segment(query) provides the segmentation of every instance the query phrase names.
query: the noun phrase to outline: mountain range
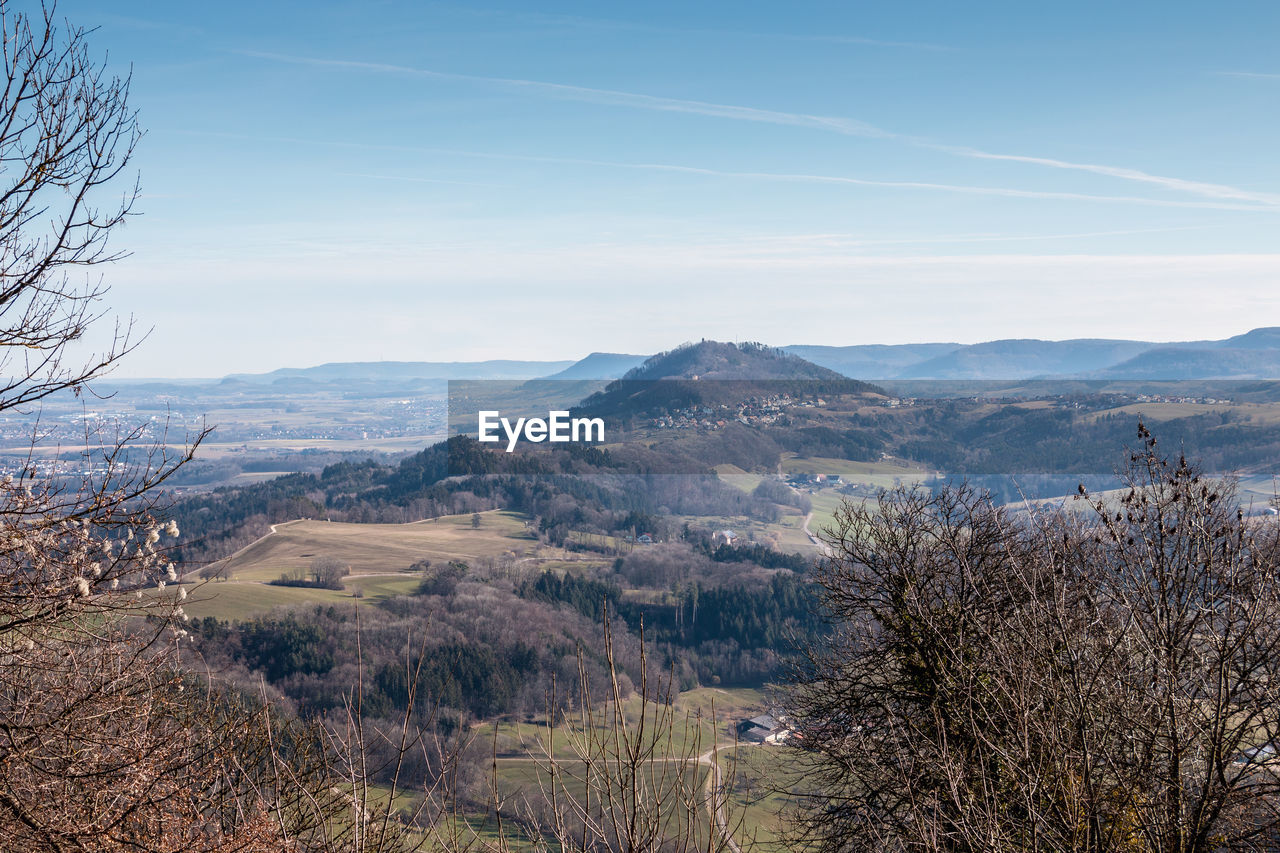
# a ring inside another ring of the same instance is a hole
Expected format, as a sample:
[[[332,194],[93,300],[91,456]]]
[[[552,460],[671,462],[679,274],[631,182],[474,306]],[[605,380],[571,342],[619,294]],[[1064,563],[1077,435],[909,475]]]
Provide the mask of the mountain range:
[[[404,362],[394,361],[329,363],[305,368],[282,368],[260,374],[230,374],[223,380],[262,383],[301,379],[322,382],[362,380],[435,380],[462,379],[500,379],[521,380],[547,377],[551,372],[570,370],[582,362],[558,361],[487,360],[474,362]],[[578,378],[612,378],[607,376]]]
[[[973,344],[933,343],[891,345],[861,344],[847,346],[789,345],[777,349],[845,377],[871,381],[908,380],[1135,379],[1146,380],[1245,379],[1280,379],[1280,327],[1263,327],[1227,339],[1173,342],[1097,339],[1051,341],[1032,339],[1006,339]],[[381,362],[332,363],[306,368],[284,368],[261,374],[235,374],[227,380],[260,383],[307,379],[319,382],[365,380],[446,379],[503,379],[616,380],[643,366],[650,356],[635,354],[594,352],[577,361]]]

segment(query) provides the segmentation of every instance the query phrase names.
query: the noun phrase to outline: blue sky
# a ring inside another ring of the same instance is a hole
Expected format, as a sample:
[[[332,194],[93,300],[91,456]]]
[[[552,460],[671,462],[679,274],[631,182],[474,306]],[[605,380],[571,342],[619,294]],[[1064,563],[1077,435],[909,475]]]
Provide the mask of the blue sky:
[[[1163,340],[1221,337],[1280,322],[1280,158],[1276,156],[1280,118],[1280,7],[1274,4],[782,3],[180,3],[63,1],[59,12],[97,30],[92,41],[120,71],[133,65],[133,100],[148,131],[136,158],[145,197],[117,244],[134,254],[107,272],[111,306],[155,330],[119,374],[209,376],[343,360],[573,359],[594,350],[650,352],[699,338],[836,345],[1014,337],[1122,337]]]

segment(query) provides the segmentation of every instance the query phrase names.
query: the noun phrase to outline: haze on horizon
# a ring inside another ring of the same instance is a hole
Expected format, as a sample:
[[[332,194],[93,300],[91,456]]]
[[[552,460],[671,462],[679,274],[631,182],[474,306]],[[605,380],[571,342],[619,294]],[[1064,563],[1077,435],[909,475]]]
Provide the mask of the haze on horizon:
[[[337,361],[575,359],[594,351],[651,353],[690,339],[757,340],[776,345],[1101,337],[1164,341],[1221,338],[1280,322],[1280,258],[1273,241],[1280,214],[1280,164],[1276,157],[1280,64],[1273,49],[1280,8],[1257,1],[1214,13],[1179,5],[1089,3],[1051,9],[1004,2],[976,9],[932,2],[859,9],[816,3],[769,5],[656,3],[608,10],[584,3],[516,4],[302,2],[200,5],[63,0],[58,11],[77,24],[100,27],[91,40],[123,72],[133,65],[133,101],[148,132],[135,162],[143,183],[142,214],[115,238],[133,256],[106,272],[109,308],[155,330],[116,376],[215,376]]]

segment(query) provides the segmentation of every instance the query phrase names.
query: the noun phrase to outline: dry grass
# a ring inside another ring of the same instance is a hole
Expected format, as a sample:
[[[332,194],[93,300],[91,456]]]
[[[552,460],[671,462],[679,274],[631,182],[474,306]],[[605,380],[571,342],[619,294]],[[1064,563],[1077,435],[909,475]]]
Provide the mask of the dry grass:
[[[1084,420],[1093,421],[1106,416],[1119,415],[1135,417],[1141,416],[1147,421],[1154,423],[1212,413],[1229,413],[1242,417],[1255,426],[1280,426],[1280,403],[1238,403],[1142,402],[1108,409],[1083,416]]]
[[[484,558],[495,558],[510,552],[523,557],[538,545],[526,529],[524,516],[505,511],[482,512],[480,528],[472,528],[472,515],[449,516],[405,524],[363,524],[302,520],[277,525],[277,530],[210,568],[210,574],[229,567],[231,580],[266,582],[294,569],[308,570],[315,557],[333,557],[350,565],[352,575],[407,572],[413,564],[427,558],[434,563],[458,560],[469,563]]]
[[[279,605],[350,602],[357,591],[368,602],[411,593],[421,577],[410,568],[424,558],[438,565],[456,560],[475,565],[478,561],[514,554],[519,559],[542,549],[525,528],[525,516],[507,511],[482,512],[480,527],[472,528],[472,514],[444,517],[406,524],[360,524],[300,520],[277,525],[275,531],[211,567],[204,573],[211,578],[226,567],[231,579],[188,588],[191,595],[185,610],[194,617],[213,616],[220,619],[239,620],[260,615]],[[333,557],[351,565],[351,573],[344,581],[344,591],[275,586],[266,583],[294,570],[308,570],[313,560],[320,556]]]
[[[765,477],[760,475],[748,472],[735,465],[725,463],[713,467],[720,480],[747,493],[751,493]]]

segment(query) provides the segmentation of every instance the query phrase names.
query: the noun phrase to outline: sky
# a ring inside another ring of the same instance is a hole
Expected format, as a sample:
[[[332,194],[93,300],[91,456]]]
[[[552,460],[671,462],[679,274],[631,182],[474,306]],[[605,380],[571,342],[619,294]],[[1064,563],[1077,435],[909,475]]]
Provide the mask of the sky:
[[[649,353],[701,338],[823,345],[1096,337],[1170,341],[1224,337],[1280,322],[1280,51],[1280,4],[1254,3],[645,3],[223,2],[215,4],[63,0],[58,13],[95,31],[90,43],[118,74],[132,72],[131,99],[147,132],[134,159],[144,195],[113,245],[132,254],[105,272],[106,307],[152,331],[115,375],[208,377],[338,361],[574,359],[593,351]]]

